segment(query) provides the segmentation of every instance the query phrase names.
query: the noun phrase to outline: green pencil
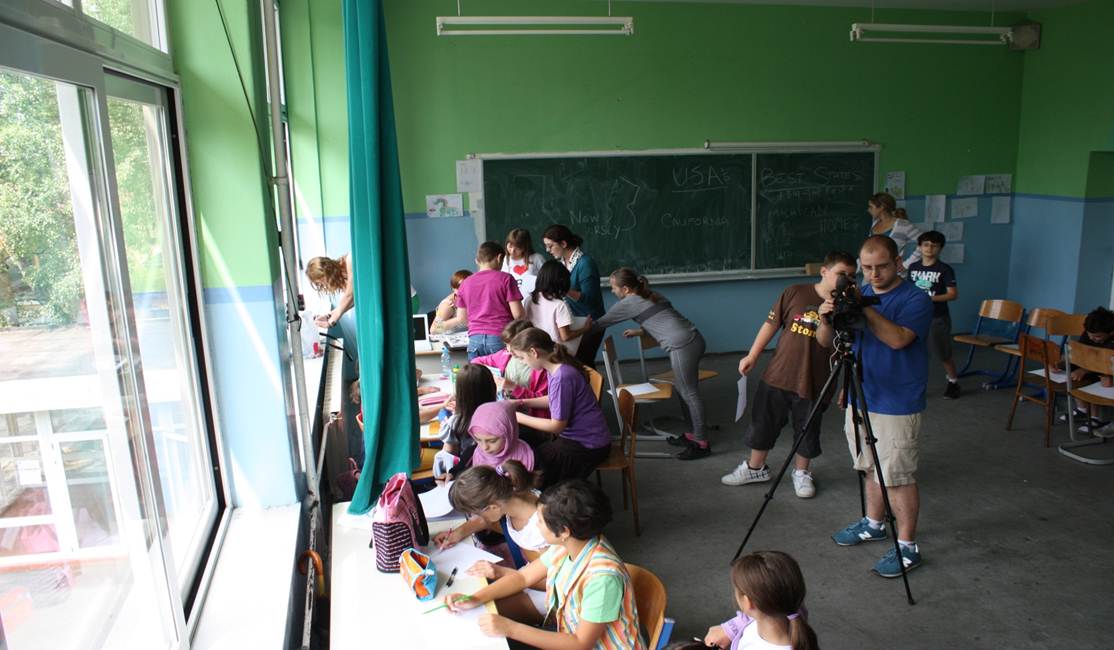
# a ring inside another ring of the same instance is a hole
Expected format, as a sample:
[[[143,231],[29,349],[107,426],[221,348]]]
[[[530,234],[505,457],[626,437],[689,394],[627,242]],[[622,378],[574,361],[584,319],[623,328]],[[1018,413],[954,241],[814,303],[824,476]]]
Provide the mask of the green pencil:
[[[429,609],[421,614],[427,614],[447,607],[447,603],[443,603],[436,607]],[[468,601],[473,600],[473,597],[469,595],[464,595],[464,597],[460,600],[464,601]]]

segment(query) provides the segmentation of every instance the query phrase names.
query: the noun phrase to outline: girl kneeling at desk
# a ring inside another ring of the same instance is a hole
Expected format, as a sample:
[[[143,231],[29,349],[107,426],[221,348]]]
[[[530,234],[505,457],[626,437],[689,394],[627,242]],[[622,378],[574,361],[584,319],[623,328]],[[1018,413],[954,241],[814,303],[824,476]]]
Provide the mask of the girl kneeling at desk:
[[[499,370],[503,378],[502,390],[504,395],[512,399],[526,399],[548,395],[548,377],[546,371],[533,369],[515,357],[505,348],[492,354],[474,358],[471,363],[487,366]],[[519,319],[511,322],[503,329],[500,336],[505,346],[517,335],[533,326],[528,320]],[[549,407],[529,408],[528,414],[543,418],[550,418]]]
[[[548,375],[548,396],[513,401],[518,407],[549,406],[551,418],[534,417],[521,412],[517,414],[518,423],[540,433],[541,438],[534,441],[537,463],[541,470],[543,487],[548,487],[566,479],[588,477],[597,466],[608,458],[611,442],[610,431],[588,379],[587,368],[569,354],[564,346],[554,343],[547,333],[537,328],[530,328],[517,335],[509,345],[512,353],[532,368],[546,371]]]
[[[690,460],[710,455],[710,447],[704,433],[704,407],[698,391],[699,361],[705,350],[705,341],[693,323],[679,313],[665,297],[649,289],[648,281],[629,268],[623,267],[613,272],[609,279],[612,292],[619,300],[604,316],[596,320],[595,326],[602,328],[628,320],[635,320],[642,329],[627,329],[622,333],[627,337],[640,336],[644,331],[654,338],[668,354],[674,376],[673,383],[681,402],[683,412],[691,427],[691,431],[669,439],[670,444],[686,447],[676,458]]]
[[[493,600],[502,615],[484,614],[479,621],[480,628],[490,636],[504,636],[539,649],[576,648],[645,650],[640,634],[633,588],[627,568],[608,541],[600,534],[611,518],[611,507],[606,495],[597,487],[582,479],[565,482],[544,492],[540,498],[538,527],[542,537],[550,546],[540,558],[472,594],[449,594],[444,600],[451,611],[475,608]],[[546,586],[546,616],[541,616],[518,598],[527,588],[544,579]],[[555,621],[556,632],[534,627]]]

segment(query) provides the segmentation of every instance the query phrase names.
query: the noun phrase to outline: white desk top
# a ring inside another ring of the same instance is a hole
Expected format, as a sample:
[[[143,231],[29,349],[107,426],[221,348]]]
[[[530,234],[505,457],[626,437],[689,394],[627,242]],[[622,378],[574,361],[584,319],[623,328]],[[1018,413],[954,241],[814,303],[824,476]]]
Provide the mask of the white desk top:
[[[409,648],[414,650],[452,648],[456,650],[507,650],[507,641],[500,637],[485,637],[475,621],[485,611],[479,607],[470,614],[453,614],[445,609],[423,614],[443,602],[444,595],[451,592],[472,593],[483,587],[486,580],[465,574],[468,566],[460,566],[452,587],[446,589],[444,583],[454,567],[452,548],[443,559],[443,563],[438,563],[439,554],[432,554],[439,575],[437,592],[433,601],[418,601],[397,573],[380,573],[375,566],[375,550],[368,548],[370,530],[342,525],[349,503],[334,504],[332,516],[331,599],[330,645],[335,648]],[[464,519],[429,521],[431,535],[461,523]],[[494,613],[494,605],[489,603],[486,610]],[[470,539],[462,542],[458,547],[471,543]]]

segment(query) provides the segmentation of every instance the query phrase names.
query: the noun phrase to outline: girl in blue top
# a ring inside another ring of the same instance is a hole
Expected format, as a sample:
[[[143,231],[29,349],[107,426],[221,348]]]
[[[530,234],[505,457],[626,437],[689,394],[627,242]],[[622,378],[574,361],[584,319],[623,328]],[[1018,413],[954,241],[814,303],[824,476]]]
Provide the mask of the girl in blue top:
[[[567,226],[556,224],[547,228],[543,235],[543,241],[546,251],[556,259],[563,263],[570,273],[570,288],[565,297],[574,316],[589,316],[594,320],[603,316],[605,312],[599,271],[595,261],[581,250],[583,239],[570,231]],[[575,357],[587,366],[593,364],[603,337],[603,332],[588,332],[582,339]]]

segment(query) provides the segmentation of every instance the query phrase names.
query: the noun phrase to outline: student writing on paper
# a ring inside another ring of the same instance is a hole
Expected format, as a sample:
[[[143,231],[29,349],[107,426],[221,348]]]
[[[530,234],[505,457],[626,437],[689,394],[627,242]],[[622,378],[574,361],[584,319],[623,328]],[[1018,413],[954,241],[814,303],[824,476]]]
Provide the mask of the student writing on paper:
[[[548,376],[545,371],[532,369],[521,360],[514,357],[506,347],[492,354],[474,358],[472,363],[479,364],[498,370],[502,376],[502,384],[501,389],[504,396],[511,399],[528,399],[548,395]],[[524,319],[511,321],[499,335],[506,346],[519,333],[532,327],[531,323]],[[550,418],[550,413],[547,406],[528,408],[527,413],[540,418]]]
[[[1084,344],[1107,349],[1114,349],[1114,312],[1100,306],[1086,315],[1084,322],[1084,333],[1077,339]],[[1103,406],[1091,404],[1075,399],[1075,418],[1083,423],[1076,428],[1080,433],[1100,435],[1114,434],[1109,415],[1103,415]],[[1071,373],[1073,388],[1097,382],[1104,377],[1073,366]],[[1062,422],[1067,417],[1062,417]]]
[[[581,237],[571,232],[568,227],[559,224],[548,227],[543,236],[543,242],[548,253],[563,264],[570,272],[570,288],[566,295],[566,299],[574,316],[600,318],[605,312],[602,293],[600,289],[600,273],[595,261],[580,248],[583,241]],[[603,337],[603,331],[590,331],[583,338],[577,351],[576,358],[586,365],[593,364]]]
[[[556,342],[563,344],[572,356],[576,355],[583,334],[591,329],[591,316],[587,317],[585,324],[579,328],[574,328],[572,312],[564,299],[570,289],[570,274],[563,264],[556,260],[550,260],[543,265],[537,276],[534,290],[524,302],[526,317],[534,326],[545,331]]]
[[[496,402],[497,397],[494,379],[487,368],[474,364],[465,364],[457,374],[454,398],[445,403],[445,410],[451,413],[440,426],[440,437],[444,445],[438,456],[449,454],[454,457],[444,461],[448,467],[453,467],[453,473],[461,471],[468,466],[475,451],[475,440],[469,433],[469,428],[476,412],[482,405]]]
[[[641,328],[623,330],[626,337],[641,336],[644,331],[654,338],[668,354],[674,375],[674,386],[681,401],[682,410],[691,430],[682,435],[670,438],[668,443],[685,448],[676,457],[681,460],[691,460],[706,457],[712,452],[704,430],[704,407],[698,391],[699,362],[705,350],[704,338],[692,322],[679,313],[664,296],[650,290],[648,280],[626,266],[613,272],[609,279],[612,293],[620,300],[597,321],[594,326],[601,329],[628,320],[634,320]]]
[[[816,489],[809,468],[812,459],[821,454],[820,437],[821,417],[828,404],[822,404],[811,426],[805,428],[809,412],[820,398],[820,392],[829,374],[831,345],[821,345],[816,338],[819,321],[819,305],[830,297],[841,277],[855,278],[856,259],[850,253],[835,251],[825,257],[818,282],[793,285],[785,289],[774,304],[751,345],[749,353],[739,362],[739,373],[744,377],[754,369],[760,355],[777,333],[781,332],[773,355],[757,386],[754,403],[751,408],[752,422],[744,437],[745,444],[750,448],[749,456],[730,473],[721,477],[722,484],[736,486],[770,481],[770,472],[765,460],[784,427],[791,419],[795,442],[801,440],[795,459],[795,467],[792,478],[796,495],[801,498],[813,498]]]
[[[626,566],[601,531],[611,519],[611,507],[607,497],[598,487],[583,480],[570,480],[543,492],[539,502],[539,530],[550,547],[540,558],[471,595],[451,594],[444,601],[453,612],[477,607],[494,600],[501,614],[482,616],[478,624],[487,635],[505,637],[542,650],[573,648],[601,650],[644,650],[646,646],[641,637],[633,587]],[[546,581],[546,615],[542,617],[524,607],[515,609],[507,600],[542,580]],[[556,632],[538,628],[544,620],[556,622]]]
[[[514,401],[518,408],[548,406],[551,418],[538,418],[519,412],[517,416],[519,424],[534,429],[535,435],[527,441],[533,445],[542,474],[542,486],[550,486],[569,478],[585,478],[609,456],[611,442],[611,434],[588,378],[587,368],[569,354],[563,346],[554,343],[547,333],[537,328],[530,328],[517,335],[509,345],[511,352],[533,369],[544,370],[548,375],[548,396]]]

